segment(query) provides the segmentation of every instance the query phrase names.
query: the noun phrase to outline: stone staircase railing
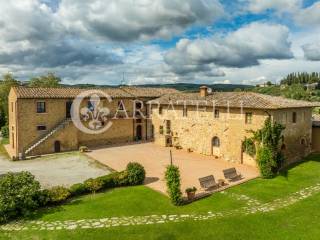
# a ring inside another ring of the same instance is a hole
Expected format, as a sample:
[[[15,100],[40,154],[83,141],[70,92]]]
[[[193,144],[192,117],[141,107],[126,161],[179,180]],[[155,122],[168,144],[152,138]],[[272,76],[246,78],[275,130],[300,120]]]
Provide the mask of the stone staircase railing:
[[[61,122],[59,123],[54,127],[47,133],[43,136],[42,136],[33,143],[25,150],[24,155],[27,155],[29,153],[42,143],[44,142],[51,136],[55,133],[64,128],[72,121],[70,118],[66,118],[68,119],[65,119]]]

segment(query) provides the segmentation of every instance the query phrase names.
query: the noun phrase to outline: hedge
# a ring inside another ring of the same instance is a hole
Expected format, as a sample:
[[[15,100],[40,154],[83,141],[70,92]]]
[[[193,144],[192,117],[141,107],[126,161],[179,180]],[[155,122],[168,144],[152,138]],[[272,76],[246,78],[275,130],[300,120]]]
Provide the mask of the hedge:
[[[48,189],[41,190],[39,182],[35,180],[34,176],[30,172],[10,173],[6,174],[0,178],[0,222],[6,222],[17,217],[29,215],[31,212],[41,207],[47,206],[50,204],[61,204],[71,197],[78,196],[89,193],[95,193],[95,192],[122,186],[128,186],[142,184],[145,177],[145,170],[140,164],[134,163],[129,163],[126,170],[121,172],[115,172],[108,175],[97,177],[99,178],[91,178],[81,183],[74,184],[69,188],[58,186]]]

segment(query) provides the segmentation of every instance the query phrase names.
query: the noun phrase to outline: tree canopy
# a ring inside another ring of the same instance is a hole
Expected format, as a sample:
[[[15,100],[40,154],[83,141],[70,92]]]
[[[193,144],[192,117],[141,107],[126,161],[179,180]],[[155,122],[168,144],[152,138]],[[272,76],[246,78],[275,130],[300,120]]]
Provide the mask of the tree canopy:
[[[30,87],[50,87],[52,88],[59,87],[61,81],[62,80],[53,73],[47,73],[49,74],[38,77],[31,78],[28,85]]]
[[[284,78],[282,79],[281,84],[291,85],[296,84],[307,84],[316,83],[320,82],[320,73],[318,72],[314,72],[310,73],[304,72],[300,73],[291,73]]]
[[[12,74],[8,73],[6,74],[5,74],[0,82],[0,127],[6,124],[8,111],[8,97],[11,87],[19,85],[19,82],[15,79],[14,78]]]

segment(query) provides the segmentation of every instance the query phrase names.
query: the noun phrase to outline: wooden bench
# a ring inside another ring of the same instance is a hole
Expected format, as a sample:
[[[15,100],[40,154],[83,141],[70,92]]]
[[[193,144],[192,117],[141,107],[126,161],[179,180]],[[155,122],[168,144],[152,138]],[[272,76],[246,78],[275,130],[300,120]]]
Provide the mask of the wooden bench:
[[[199,180],[201,188],[206,189],[212,188],[214,187],[218,187],[219,185],[220,184],[216,183],[213,175],[209,175],[211,176],[202,177],[204,178],[199,178]]]
[[[241,178],[241,174],[239,172],[238,174],[235,168],[231,168],[223,170],[224,176],[228,181],[234,181]]]

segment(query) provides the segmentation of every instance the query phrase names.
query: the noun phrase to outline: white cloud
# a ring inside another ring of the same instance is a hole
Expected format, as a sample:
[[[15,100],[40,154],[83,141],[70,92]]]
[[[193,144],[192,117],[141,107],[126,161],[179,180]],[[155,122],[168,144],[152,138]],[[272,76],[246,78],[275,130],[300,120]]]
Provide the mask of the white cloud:
[[[110,0],[106,1],[102,0],[83,1],[65,0],[61,0],[57,14],[62,21],[64,25],[70,32],[88,37],[96,37],[118,41],[122,41],[143,40],[153,38],[166,38],[176,34],[180,33],[188,27],[195,24],[211,23],[223,14],[223,9],[218,0],[186,0],[182,1],[178,0]]]
[[[312,61],[320,61],[320,42],[316,42],[316,43],[307,44],[302,47],[303,49],[305,58]]]
[[[273,24],[259,23],[252,23],[233,32],[222,38],[211,37],[193,40],[183,39],[178,42],[175,48],[169,51],[165,56],[165,60],[175,73],[180,74],[187,74],[190,72],[207,72],[212,69],[216,72],[216,66],[235,67],[246,67],[258,65],[260,60],[265,59],[287,59],[293,57],[290,47],[291,45],[288,39],[289,35],[289,31],[285,26]]]
[[[251,12],[256,13],[260,13],[267,10],[272,9],[273,9],[279,12],[291,12],[295,11],[301,7],[302,5],[302,0],[249,0],[248,3],[248,7]]]
[[[308,26],[319,26],[320,24],[320,1],[315,3],[309,7],[304,9],[302,9],[295,14],[295,19],[298,24]]]

